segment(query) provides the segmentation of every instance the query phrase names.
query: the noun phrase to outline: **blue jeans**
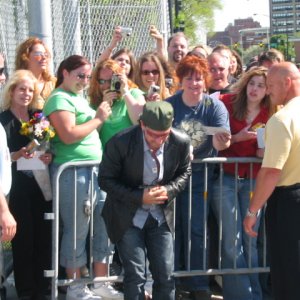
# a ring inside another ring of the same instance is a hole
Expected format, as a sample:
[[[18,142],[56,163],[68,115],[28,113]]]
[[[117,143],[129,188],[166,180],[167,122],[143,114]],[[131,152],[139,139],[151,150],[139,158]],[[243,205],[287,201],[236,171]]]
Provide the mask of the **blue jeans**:
[[[251,252],[251,267],[258,267],[257,238],[251,238],[243,231],[243,220],[246,214],[250,199],[250,179],[237,179],[237,191],[235,189],[235,176],[224,174],[223,181],[223,189],[220,191],[219,179],[215,181],[211,206],[219,225],[222,224],[222,268],[234,268],[234,261],[236,258],[236,268],[246,268],[250,267],[248,264],[249,257]],[[223,275],[223,295],[225,300],[262,300],[262,293],[259,281],[259,277],[257,273],[248,274]],[[255,230],[257,230],[260,223],[258,219]],[[237,192],[237,202],[235,205],[235,198]],[[255,180],[253,180],[253,188],[255,184]]]
[[[149,214],[143,229],[133,226],[126,231],[121,240],[116,243],[124,270],[124,300],[144,300],[144,286],[146,282],[146,257],[149,261],[149,268],[151,272],[153,280],[153,299],[158,300],[174,300],[175,295],[174,282],[172,275],[174,258],[173,255],[173,242],[172,235],[166,222],[159,226],[156,220]]]
[[[191,240],[190,265],[190,270],[200,270],[207,269],[203,262],[203,251],[207,251],[204,248],[204,223],[207,218],[207,213],[205,213],[204,207],[205,203],[203,195],[204,191],[204,174],[203,170],[192,171],[192,201],[191,205],[192,211],[191,220],[189,218],[188,214],[189,192],[188,185],[185,190],[176,197],[176,212],[175,235],[175,270],[187,270],[188,266],[188,247],[189,243],[188,236],[188,225],[191,221]],[[194,276],[190,277],[183,277],[176,281],[176,284],[180,285],[182,288],[188,291],[209,290],[209,280],[208,276]],[[212,182],[210,178],[209,183]]]
[[[75,178],[73,166],[63,171],[60,177],[59,184],[59,203],[60,217],[62,224],[62,236],[60,248],[60,263],[63,267],[70,268],[77,268],[87,264],[86,239],[88,234],[91,215],[84,213],[84,203],[90,196],[89,190],[91,182],[93,182],[93,203],[92,208],[94,225],[93,252],[94,262],[105,262],[110,252],[108,245],[108,238],[104,221],[101,214],[105,199],[105,193],[100,190],[97,179],[98,175],[98,167],[77,167],[77,180]],[[77,195],[76,210],[76,238],[74,242],[74,205],[75,193],[74,186],[75,180],[77,186],[76,191]],[[54,165],[50,171],[53,175],[58,166]],[[91,178],[91,168],[93,170]]]

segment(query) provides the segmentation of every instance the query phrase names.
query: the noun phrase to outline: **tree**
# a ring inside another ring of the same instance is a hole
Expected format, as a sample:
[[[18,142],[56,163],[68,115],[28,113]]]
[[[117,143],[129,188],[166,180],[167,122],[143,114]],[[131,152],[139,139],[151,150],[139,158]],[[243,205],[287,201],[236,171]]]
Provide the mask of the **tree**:
[[[285,59],[290,61],[291,59],[295,57],[295,53],[294,44],[289,41],[289,37],[285,34],[280,34],[278,35],[273,35],[270,40],[270,44],[271,48],[275,48],[283,53],[285,57]]]
[[[179,10],[176,19],[175,16],[175,8],[173,11],[175,23],[175,27],[180,27],[184,22],[184,31],[190,40],[191,44],[197,44],[197,31],[200,26],[204,27],[207,31],[212,31],[214,26],[214,10],[222,8],[221,0],[174,0],[177,1],[181,1],[181,10]]]

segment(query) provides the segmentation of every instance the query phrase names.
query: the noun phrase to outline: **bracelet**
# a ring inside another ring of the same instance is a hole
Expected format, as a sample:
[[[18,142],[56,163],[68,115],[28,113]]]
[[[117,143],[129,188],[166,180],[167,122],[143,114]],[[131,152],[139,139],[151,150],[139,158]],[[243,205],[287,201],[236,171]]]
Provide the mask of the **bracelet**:
[[[12,152],[11,151],[10,156],[12,162],[18,161],[17,160],[13,158],[13,156],[15,153],[16,152]]]
[[[258,217],[260,210],[256,212],[253,212],[249,210],[249,207],[246,212],[246,216],[249,217]]]
[[[130,90],[127,90],[122,96],[122,98],[128,95],[131,95]]]

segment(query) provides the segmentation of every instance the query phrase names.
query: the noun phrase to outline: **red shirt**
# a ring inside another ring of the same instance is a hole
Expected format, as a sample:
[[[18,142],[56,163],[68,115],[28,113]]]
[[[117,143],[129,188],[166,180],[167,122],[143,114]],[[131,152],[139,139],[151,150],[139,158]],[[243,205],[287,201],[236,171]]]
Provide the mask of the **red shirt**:
[[[245,141],[239,142],[233,144],[228,148],[222,151],[219,151],[219,157],[256,157],[257,143],[257,139],[253,139]],[[233,112],[232,103],[234,95],[230,94],[222,95],[220,100],[224,103],[229,113],[229,115],[231,134],[233,135],[237,133],[247,126],[246,120],[238,120],[233,117]],[[269,112],[266,107],[262,107],[259,113],[256,117],[251,124],[251,127],[258,123],[262,123],[266,124],[269,118]],[[238,175],[243,178],[250,178],[250,163],[238,163]],[[231,163],[229,164],[223,164],[224,172],[230,174],[235,175],[235,163]],[[256,178],[258,172],[262,164],[255,163],[253,166],[253,178]]]

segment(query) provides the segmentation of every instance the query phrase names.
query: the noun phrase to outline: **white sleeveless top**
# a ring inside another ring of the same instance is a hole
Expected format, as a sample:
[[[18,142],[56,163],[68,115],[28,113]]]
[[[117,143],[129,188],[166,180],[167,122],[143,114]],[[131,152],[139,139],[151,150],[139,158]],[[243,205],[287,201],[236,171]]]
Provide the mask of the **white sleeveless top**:
[[[0,184],[5,195],[9,193],[11,186],[12,177],[11,176],[11,161],[10,154],[9,150],[7,146],[7,140],[5,131],[3,127],[0,122]]]

